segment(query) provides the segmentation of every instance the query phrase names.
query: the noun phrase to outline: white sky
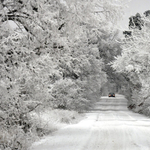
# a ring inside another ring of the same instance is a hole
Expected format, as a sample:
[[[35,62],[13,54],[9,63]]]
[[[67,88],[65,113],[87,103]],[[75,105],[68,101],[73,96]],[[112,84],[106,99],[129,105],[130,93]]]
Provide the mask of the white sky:
[[[137,13],[143,13],[148,10],[150,10],[150,0],[131,0],[128,5],[130,6],[126,9],[125,10],[125,15],[123,19],[120,23],[120,24],[123,28],[128,29],[129,17],[135,15]]]

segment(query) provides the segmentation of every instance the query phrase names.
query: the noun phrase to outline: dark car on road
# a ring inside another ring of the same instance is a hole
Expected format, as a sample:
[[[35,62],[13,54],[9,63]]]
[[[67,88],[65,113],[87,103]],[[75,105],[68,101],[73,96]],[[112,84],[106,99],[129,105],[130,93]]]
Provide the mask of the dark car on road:
[[[109,93],[108,97],[115,97],[115,93]]]

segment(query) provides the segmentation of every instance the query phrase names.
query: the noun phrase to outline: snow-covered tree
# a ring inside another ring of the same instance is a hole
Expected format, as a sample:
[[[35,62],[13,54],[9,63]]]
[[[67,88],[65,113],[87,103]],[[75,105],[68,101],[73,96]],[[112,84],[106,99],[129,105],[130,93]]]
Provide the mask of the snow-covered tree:
[[[32,125],[29,115],[29,112],[33,111],[38,105],[42,105],[45,107],[79,110],[85,108],[90,101],[99,97],[100,95],[100,88],[106,81],[106,74],[102,70],[104,64],[99,54],[99,50],[97,47],[99,38],[103,38],[104,31],[108,33],[113,33],[114,23],[119,19],[122,12],[122,5],[121,1],[113,0],[92,0],[88,1],[84,0],[34,0],[2,0],[0,3],[0,71],[0,87],[1,91],[0,96],[0,111],[3,111],[0,115],[0,122],[5,130],[4,130],[2,135],[9,132],[7,131],[8,127],[12,133],[16,128],[16,136],[10,140],[8,135],[5,140],[2,149],[4,149],[8,147],[22,149],[26,149],[22,139],[27,136]],[[18,26],[15,30],[8,30],[4,23],[12,21]],[[30,101],[35,104],[32,108],[28,105]],[[20,143],[19,145],[11,144],[13,143]],[[17,135],[18,132],[23,134]]]
[[[146,108],[144,107],[149,107],[150,94],[150,86],[149,82],[150,78],[149,76],[150,68],[150,61],[149,63],[150,55],[150,50],[149,52],[150,44],[150,35],[149,28],[148,23],[149,25],[149,19],[143,17],[144,21],[144,25],[141,30],[136,29],[132,30],[132,36],[128,37],[121,42],[125,42],[122,45],[122,54],[116,57],[116,60],[112,63],[112,67],[118,72],[123,73],[127,74],[126,75],[129,79],[131,84],[132,84],[131,88],[132,92],[132,98],[130,99],[131,103],[135,104],[137,108],[141,106],[144,106],[140,109]],[[146,102],[146,106],[144,105]]]

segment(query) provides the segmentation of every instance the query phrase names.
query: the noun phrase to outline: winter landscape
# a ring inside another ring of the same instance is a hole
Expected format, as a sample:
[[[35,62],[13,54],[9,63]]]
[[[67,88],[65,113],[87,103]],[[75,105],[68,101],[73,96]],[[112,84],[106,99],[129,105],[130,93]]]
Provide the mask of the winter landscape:
[[[128,29],[122,29],[120,21],[126,13],[126,9],[131,1],[115,0],[0,0],[0,150],[150,150],[150,47],[150,8],[142,11],[144,12],[137,12],[128,17],[127,25]]]

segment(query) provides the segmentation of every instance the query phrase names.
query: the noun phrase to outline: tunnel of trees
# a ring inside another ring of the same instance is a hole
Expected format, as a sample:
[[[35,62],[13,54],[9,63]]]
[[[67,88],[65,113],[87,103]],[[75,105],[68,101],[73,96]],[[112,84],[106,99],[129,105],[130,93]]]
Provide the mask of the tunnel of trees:
[[[148,74],[149,70],[149,54],[148,50],[149,44],[148,40],[149,35],[148,30],[150,26],[148,21],[149,11],[146,11],[143,16],[138,14],[130,18],[129,27],[129,31],[124,31],[125,37],[123,40],[119,39],[119,32],[114,26],[119,20],[123,14],[124,2],[113,0],[109,1],[105,0],[101,1],[97,0],[90,1],[84,0],[6,0],[1,0],[0,3],[0,127],[0,149],[27,149],[31,139],[38,129],[29,114],[39,108],[42,109],[47,108],[53,111],[56,109],[74,111],[80,112],[87,109],[91,104],[99,99],[101,95],[106,94],[111,88],[105,89],[109,84],[115,86],[115,92],[126,94],[129,101],[129,106],[135,107],[139,111],[148,113],[149,85],[149,78]],[[140,51],[141,47],[143,51]]]

